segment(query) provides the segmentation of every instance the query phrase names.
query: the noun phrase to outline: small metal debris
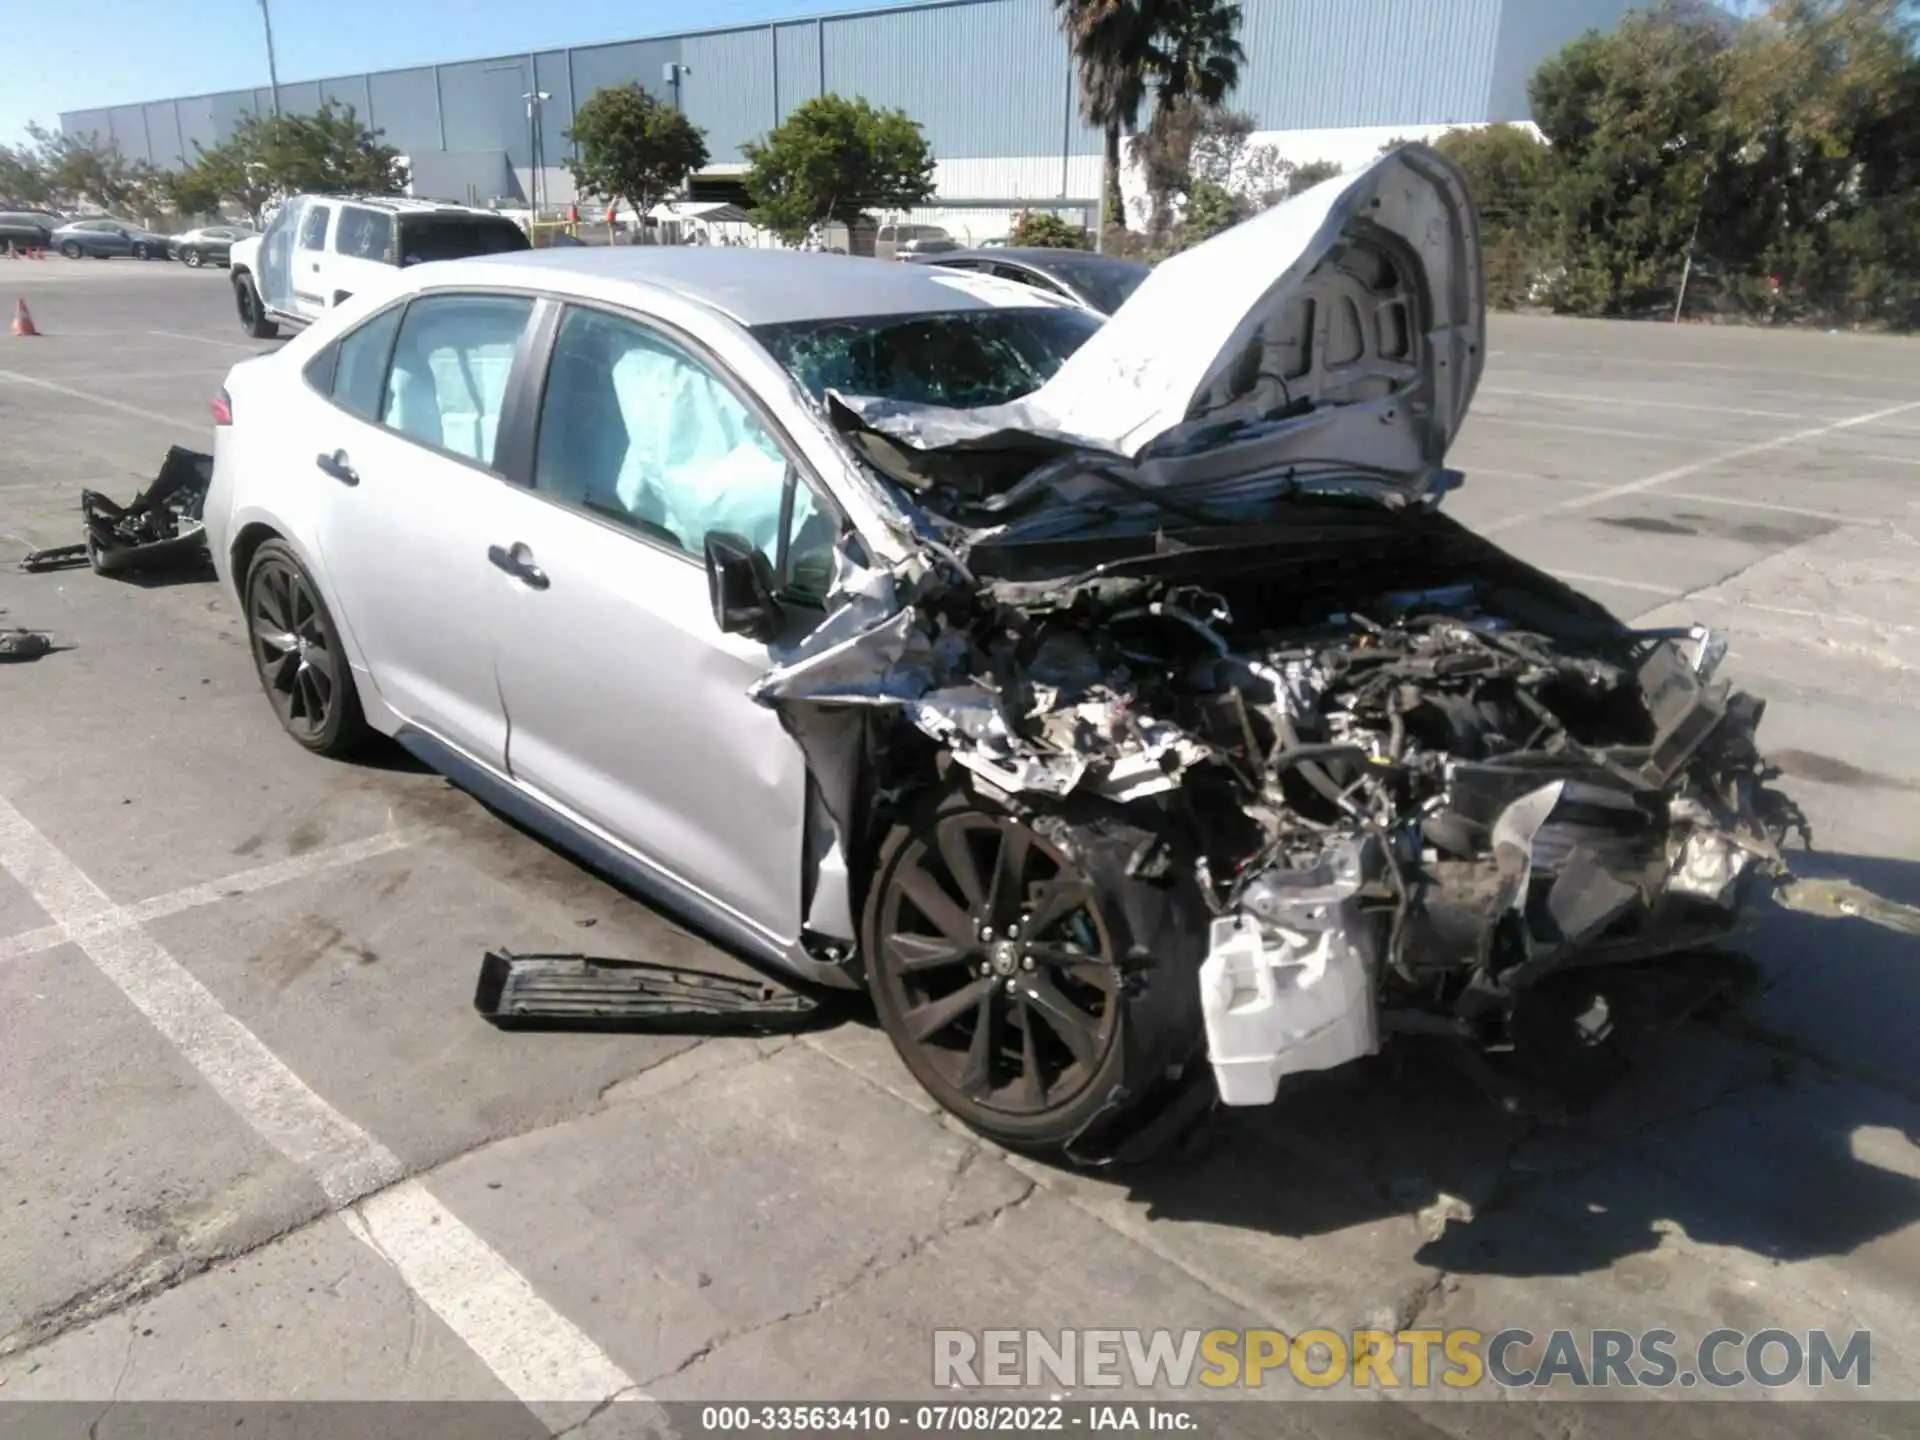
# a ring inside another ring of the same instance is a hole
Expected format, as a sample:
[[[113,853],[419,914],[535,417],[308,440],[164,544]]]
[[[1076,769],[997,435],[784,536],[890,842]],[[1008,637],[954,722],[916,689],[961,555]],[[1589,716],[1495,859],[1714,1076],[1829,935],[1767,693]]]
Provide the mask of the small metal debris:
[[[694,1033],[764,1034],[797,1031],[812,1025],[822,1015],[826,1002],[811,994],[765,979],[747,979],[628,960],[572,955],[515,955],[506,951],[491,951],[484,958],[473,1004],[481,1015],[500,1028],[603,1028]]]

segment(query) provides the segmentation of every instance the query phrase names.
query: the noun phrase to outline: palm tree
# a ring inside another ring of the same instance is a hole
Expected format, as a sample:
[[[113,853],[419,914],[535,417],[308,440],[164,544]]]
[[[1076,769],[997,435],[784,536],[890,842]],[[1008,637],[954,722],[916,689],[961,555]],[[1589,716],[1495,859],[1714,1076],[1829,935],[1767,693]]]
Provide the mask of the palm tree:
[[[1126,228],[1119,185],[1122,134],[1135,132],[1150,89],[1156,94],[1156,114],[1186,96],[1209,105],[1221,102],[1237,82],[1243,52],[1235,37],[1241,17],[1240,5],[1221,0],[1054,0],[1079,71],[1082,111],[1087,120],[1103,130],[1105,206],[1110,222]]]

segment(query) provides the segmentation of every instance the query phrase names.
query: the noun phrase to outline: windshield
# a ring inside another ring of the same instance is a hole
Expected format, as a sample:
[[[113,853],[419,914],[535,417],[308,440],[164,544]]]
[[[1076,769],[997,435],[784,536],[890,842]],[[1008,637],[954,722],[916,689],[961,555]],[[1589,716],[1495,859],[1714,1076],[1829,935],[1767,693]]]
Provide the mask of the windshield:
[[[831,390],[850,395],[963,408],[1003,404],[1035,391],[1100,327],[1101,318],[1081,310],[1061,307],[989,309],[800,322],[754,327],[753,334],[816,400]]]
[[[1148,265],[1124,260],[1065,260],[1049,258],[1045,269],[1076,289],[1105,314],[1111,315],[1127,300],[1152,271]]]
[[[402,265],[410,265],[530,249],[526,235],[512,221],[479,217],[454,216],[404,217],[401,222]]]

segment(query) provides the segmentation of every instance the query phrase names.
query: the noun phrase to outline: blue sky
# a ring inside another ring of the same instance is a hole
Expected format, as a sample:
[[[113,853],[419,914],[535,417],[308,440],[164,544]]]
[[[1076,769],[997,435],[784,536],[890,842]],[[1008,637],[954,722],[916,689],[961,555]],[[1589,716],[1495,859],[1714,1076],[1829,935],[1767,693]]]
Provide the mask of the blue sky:
[[[29,120],[57,129],[59,112],[267,84],[268,76],[259,5],[249,0],[0,0],[7,74],[0,86],[0,144],[23,141]],[[872,8],[872,0],[709,0],[698,6],[664,0],[572,0],[545,5],[524,0],[271,0],[278,73],[283,81],[513,52],[838,10]]]

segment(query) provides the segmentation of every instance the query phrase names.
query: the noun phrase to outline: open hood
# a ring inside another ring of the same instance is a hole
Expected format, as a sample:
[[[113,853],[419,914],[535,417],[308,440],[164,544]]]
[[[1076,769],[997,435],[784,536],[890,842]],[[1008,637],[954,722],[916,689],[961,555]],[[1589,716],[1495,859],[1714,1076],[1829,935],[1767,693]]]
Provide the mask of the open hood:
[[[1014,475],[1051,459],[1089,452],[1123,458],[1150,485],[1211,482],[1298,465],[1349,467],[1414,489],[1438,471],[1471,403],[1484,363],[1484,315],[1478,227],[1464,178],[1453,164],[1427,146],[1409,143],[1353,174],[1336,177],[1161,264],[1093,337],[1040,389],[1011,404],[963,411],[833,396],[833,417],[878,467],[919,489],[942,485],[993,495]]]

